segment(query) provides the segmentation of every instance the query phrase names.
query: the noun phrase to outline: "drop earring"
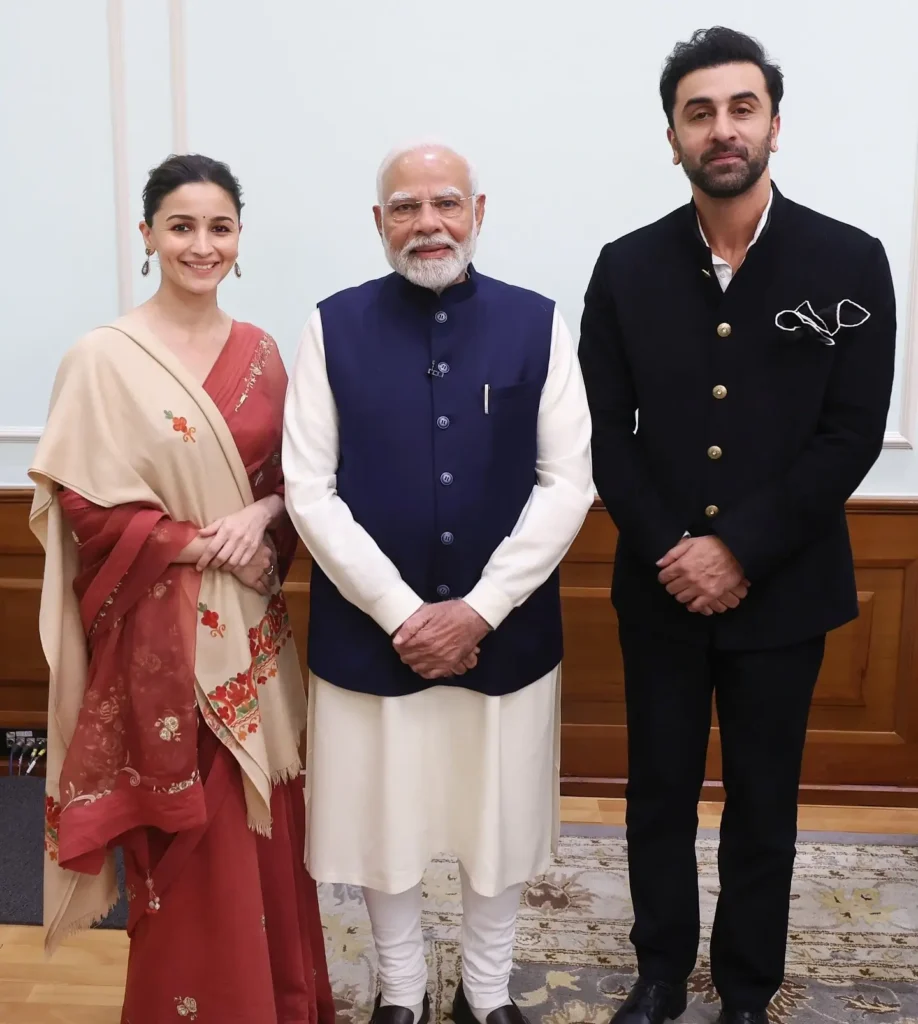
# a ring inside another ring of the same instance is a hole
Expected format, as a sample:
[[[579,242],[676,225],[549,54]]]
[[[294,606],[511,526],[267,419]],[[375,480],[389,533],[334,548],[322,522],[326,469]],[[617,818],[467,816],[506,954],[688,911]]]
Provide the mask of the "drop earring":
[[[147,258],[142,266],[141,273],[143,276],[147,276],[150,271],[150,262],[149,257],[154,255],[154,250],[148,247],[145,250],[145,254]]]
[[[234,265],[234,273],[237,278],[241,278],[242,274],[242,271],[237,260]]]

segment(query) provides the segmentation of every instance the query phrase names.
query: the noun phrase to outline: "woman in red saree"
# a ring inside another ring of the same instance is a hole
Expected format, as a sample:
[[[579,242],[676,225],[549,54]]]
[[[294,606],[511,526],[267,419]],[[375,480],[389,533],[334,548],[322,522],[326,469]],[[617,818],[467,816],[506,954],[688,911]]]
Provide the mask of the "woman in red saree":
[[[31,473],[37,486],[32,525],[47,550],[40,630],[51,670],[45,888],[45,915],[49,950],[66,934],[101,919],[116,899],[111,850],[123,848],[129,908],[130,953],[122,1023],[155,1024],[174,1019],[227,1024],[330,1024],[334,1017],[315,885],[303,866],[305,819],[298,745],[305,719],[303,688],[280,582],[291,564],[297,538],[284,510],[280,452],[286,374],[275,344],[261,329],[228,319],[216,306],[216,287],[237,261],[240,203],[238,185],[225,166],[201,157],[173,157],[152,173],[145,194],[144,239],[161,256],[162,284],[153,299],[113,325],[91,333],[66,355],[56,381],[48,421]]]

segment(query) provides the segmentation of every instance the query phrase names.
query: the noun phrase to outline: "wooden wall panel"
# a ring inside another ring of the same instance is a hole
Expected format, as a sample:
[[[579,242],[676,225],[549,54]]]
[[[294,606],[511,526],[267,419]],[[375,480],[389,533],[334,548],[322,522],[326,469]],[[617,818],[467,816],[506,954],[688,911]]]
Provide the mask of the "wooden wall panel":
[[[860,618],[831,634],[810,720],[803,776],[803,798],[810,801],[918,805],[918,501],[854,501],[849,504],[849,521],[858,575]],[[616,530],[604,510],[595,506],[562,566],[562,592],[566,653],[563,669],[562,730],[562,770],[565,793],[621,794],[627,772],[623,668],[617,640],[617,625],[609,594]],[[46,720],[47,674],[38,639],[37,624],[42,558],[27,526],[30,491],[0,491],[0,726],[43,724]],[[286,587],[295,635],[305,637],[308,614],[309,559],[302,547]],[[716,718],[709,755],[707,795],[719,794],[720,759]],[[305,644],[298,644],[302,661]]]
[[[47,717],[47,671],[38,636],[38,614],[43,563],[41,550],[28,528],[28,515],[32,491],[5,491],[0,488],[0,728],[10,725],[43,727]]]
[[[857,569],[860,613],[857,620],[831,633],[811,712],[803,775],[804,799],[835,802],[918,804],[918,501],[852,501],[849,505],[849,522]],[[616,618],[607,593],[616,531],[606,515],[597,507],[590,514],[563,568],[563,592],[567,654],[564,668],[563,729],[563,769],[567,793],[621,794],[627,774],[627,765],[622,663],[616,640]],[[721,795],[719,739],[715,716],[707,769],[707,796]]]

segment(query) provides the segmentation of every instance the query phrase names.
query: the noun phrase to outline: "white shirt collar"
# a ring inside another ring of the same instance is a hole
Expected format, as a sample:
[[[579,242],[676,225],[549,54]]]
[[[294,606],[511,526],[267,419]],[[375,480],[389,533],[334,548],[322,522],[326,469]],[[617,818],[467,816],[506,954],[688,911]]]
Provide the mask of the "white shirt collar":
[[[770,190],[768,202],[758,223],[755,232],[747,250],[756,243],[765,227],[773,202],[774,194],[773,190]],[[727,262],[712,251],[712,265],[729,265]],[[705,244],[710,250],[710,245],[706,237],[699,216],[698,219],[698,229]]]

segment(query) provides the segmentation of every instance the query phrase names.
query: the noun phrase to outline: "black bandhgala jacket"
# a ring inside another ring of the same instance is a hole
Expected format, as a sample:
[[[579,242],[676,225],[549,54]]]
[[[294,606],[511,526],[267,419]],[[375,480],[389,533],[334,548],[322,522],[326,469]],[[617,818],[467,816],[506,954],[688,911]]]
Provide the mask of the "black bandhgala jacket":
[[[857,594],[844,505],[881,452],[894,370],[896,325],[895,296],[883,244],[863,232],[788,200],[775,188],[768,222],[724,293],[719,285],[691,202],[655,223],[603,246],[587,290],[581,329],[580,356],[593,418],[593,458],[596,489],[620,532],[613,582],[613,600],[620,619],[710,643],[724,649],[748,650],[795,643],[844,624],[857,616]],[[688,612],[658,583],[656,563],[687,531],[693,535],[716,534],[728,545],[752,584],[739,609],[709,617]]]

